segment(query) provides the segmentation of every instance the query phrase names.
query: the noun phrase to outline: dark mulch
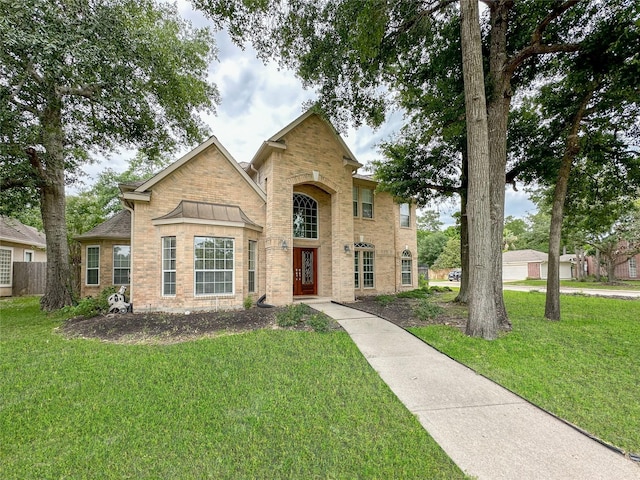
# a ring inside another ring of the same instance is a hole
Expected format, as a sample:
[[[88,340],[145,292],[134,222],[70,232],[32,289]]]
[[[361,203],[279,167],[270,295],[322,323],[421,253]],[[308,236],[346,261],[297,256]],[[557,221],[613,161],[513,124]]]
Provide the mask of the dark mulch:
[[[276,315],[287,307],[261,308],[255,307],[245,310],[218,312],[192,312],[188,314],[174,314],[158,312],[99,315],[91,318],[80,317],[67,320],[59,329],[62,334],[70,338],[94,338],[109,342],[126,343],[174,343],[206,337],[232,334],[261,329],[277,329]],[[413,310],[418,300],[407,298],[395,298],[387,305],[373,297],[362,297],[347,306],[377,315],[403,328],[433,324],[444,324],[464,328],[465,314],[462,308],[446,303],[444,312],[435,319],[424,321],[417,318]],[[310,329],[301,325],[287,329]],[[335,324],[332,329],[340,329],[339,325]]]

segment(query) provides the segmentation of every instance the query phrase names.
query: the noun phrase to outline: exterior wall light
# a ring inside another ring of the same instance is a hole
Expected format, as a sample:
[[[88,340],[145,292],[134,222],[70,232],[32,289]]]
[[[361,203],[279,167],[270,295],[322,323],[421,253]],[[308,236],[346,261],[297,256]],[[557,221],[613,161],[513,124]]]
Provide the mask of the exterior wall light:
[[[281,247],[283,251],[287,251],[288,249],[288,245],[286,241],[287,240],[282,240]]]
[[[350,252],[350,246],[347,244],[345,244],[344,247],[344,252],[347,254],[351,253]]]

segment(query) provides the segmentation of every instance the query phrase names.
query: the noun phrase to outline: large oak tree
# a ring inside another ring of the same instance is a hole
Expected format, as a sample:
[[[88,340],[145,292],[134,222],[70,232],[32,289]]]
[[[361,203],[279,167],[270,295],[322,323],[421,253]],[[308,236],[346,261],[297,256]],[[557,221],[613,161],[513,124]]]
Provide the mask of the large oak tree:
[[[207,71],[214,54],[213,37],[208,29],[195,29],[178,15],[176,6],[151,0],[0,0],[0,165],[0,187],[4,201],[23,201],[26,195],[35,190],[40,205],[47,241],[48,263],[46,292],[41,301],[43,309],[51,310],[69,304],[72,300],[65,215],[65,185],[79,175],[81,164],[90,160],[92,153],[108,153],[121,146],[136,147],[151,157],[170,150],[179,144],[191,144],[200,140],[206,130],[196,112],[213,108],[217,100],[217,89],[207,81]]]

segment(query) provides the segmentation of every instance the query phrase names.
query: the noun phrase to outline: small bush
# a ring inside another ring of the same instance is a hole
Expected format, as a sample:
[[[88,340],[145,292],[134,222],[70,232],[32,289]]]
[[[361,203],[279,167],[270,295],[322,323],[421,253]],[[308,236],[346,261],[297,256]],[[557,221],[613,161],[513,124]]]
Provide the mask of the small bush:
[[[244,298],[243,303],[244,309],[247,310],[253,307],[253,300],[252,296],[248,296]]]
[[[324,333],[329,331],[331,322],[329,317],[321,313],[313,314],[304,322],[316,332]]]
[[[413,308],[413,311],[420,321],[425,321],[436,317],[441,314],[445,310],[439,306],[432,303],[426,299],[421,299],[419,303]]]
[[[380,295],[376,297],[376,301],[382,306],[386,306],[395,301],[396,297],[391,295]]]
[[[298,304],[294,305],[290,305],[283,311],[276,314],[276,322],[278,326],[283,327],[288,327],[295,326],[303,322],[304,315],[308,313],[310,309],[306,304]]]
[[[427,297],[427,295],[431,292],[421,289],[416,289],[414,290],[406,291],[397,293],[396,296],[399,298],[405,298],[422,299]]]
[[[90,296],[81,299],[73,306],[64,307],[61,311],[66,315],[75,316],[82,316],[88,318],[98,315],[102,313],[107,313],[109,308],[108,297],[117,292],[118,289],[113,285],[102,290],[96,298]]]
[[[419,274],[418,279],[418,285],[420,289],[427,290],[429,286],[429,284],[428,280],[424,274]]]
[[[450,287],[432,286],[428,288],[428,292],[431,293],[436,293],[451,292],[452,290]]]

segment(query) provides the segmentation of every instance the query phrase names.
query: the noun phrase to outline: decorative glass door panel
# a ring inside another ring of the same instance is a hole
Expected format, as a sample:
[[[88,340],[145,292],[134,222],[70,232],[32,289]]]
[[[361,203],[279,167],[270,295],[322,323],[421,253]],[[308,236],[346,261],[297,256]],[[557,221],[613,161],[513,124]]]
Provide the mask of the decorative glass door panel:
[[[313,248],[300,248],[294,247],[294,252],[293,265],[294,269],[293,274],[294,278],[293,291],[294,295],[317,295],[317,249]]]

